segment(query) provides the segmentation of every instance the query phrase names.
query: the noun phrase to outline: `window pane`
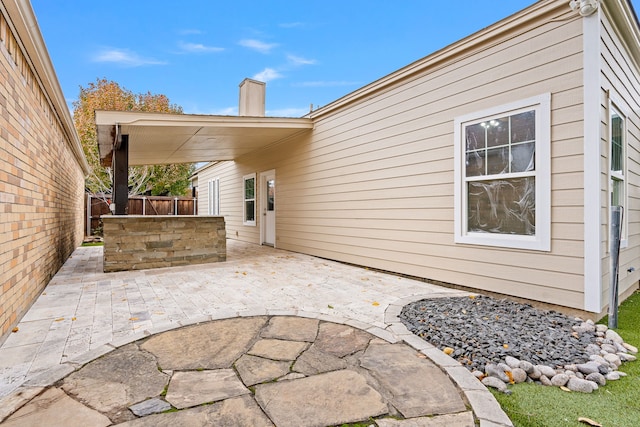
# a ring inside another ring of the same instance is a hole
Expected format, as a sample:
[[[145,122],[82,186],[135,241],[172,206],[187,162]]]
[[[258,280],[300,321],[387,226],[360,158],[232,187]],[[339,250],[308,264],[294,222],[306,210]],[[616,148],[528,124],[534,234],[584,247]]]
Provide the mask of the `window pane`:
[[[511,151],[511,173],[531,171],[535,170],[535,143],[526,143],[512,146]]]
[[[493,119],[489,121],[481,123],[486,126],[487,130],[487,146],[492,147],[509,144],[509,118],[507,117],[497,119]]]
[[[535,112],[533,110],[511,116],[511,142],[515,143],[535,140]]]
[[[484,175],[485,173],[484,151],[473,151],[466,154],[466,176],[477,176]]]
[[[530,176],[525,178],[492,180],[471,182],[468,183],[468,231],[506,234],[535,235],[535,178]]]
[[[616,179],[612,179],[611,206],[624,206],[624,181]]]
[[[509,147],[501,147],[487,150],[487,172],[489,175],[509,173]]]
[[[623,168],[623,119],[613,110],[611,117],[611,170],[614,171],[622,172]]]
[[[275,209],[275,180],[268,180],[267,183],[267,210],[270,211],[274,211]]]
[[[485,128],[480,124],[475,125],[468,126],[464,129],[466,129],[466,151],[481,149],[485,148]]]
[[[245,199],[254,199],[255,197],[255,178],[250,178],[252,179],[246,179],[245,182]]]
[[[249,201],[245,201],[245,220],[246,222],[250,222],[255,221],[255,201],[251,200]]]

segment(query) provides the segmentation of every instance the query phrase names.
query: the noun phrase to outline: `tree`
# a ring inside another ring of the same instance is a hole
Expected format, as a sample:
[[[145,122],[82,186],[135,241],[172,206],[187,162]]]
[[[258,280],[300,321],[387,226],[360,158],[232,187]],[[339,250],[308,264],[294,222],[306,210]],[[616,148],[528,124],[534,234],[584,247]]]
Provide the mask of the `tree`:
[[[87,191],[96,194],[110,195],[112,191],[112,173],[111,168],[105,168],[100,164],[94,110],[158,112],[183,114],[182,108],[169,102],[168,98],[164,95],[147,93],[137,94],[121,87],[115,82],[104,79],[98,79],[85,87],[80,87],[80,96],[73,104],[74,108],[73,116],[75,125],[87,159],[91,168],[91,172],[85,183]],[[153,195],[168,195],[179,196],[188,194],[189,178],[196,167],[192,164],[176,164],[171,165],[137,166],[129,168],[129,195],[143,194],[149,192]]]

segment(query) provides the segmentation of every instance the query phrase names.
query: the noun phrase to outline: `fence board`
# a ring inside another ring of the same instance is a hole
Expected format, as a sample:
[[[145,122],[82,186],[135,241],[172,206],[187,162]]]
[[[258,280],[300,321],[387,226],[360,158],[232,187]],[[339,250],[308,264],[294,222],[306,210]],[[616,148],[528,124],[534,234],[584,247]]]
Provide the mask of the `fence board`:
[[[128,205],[128,214],[135,215],[195,215],[197,212],[197,199],[189,197],[140,196],[129,196]],[[92,194],[87,194],[87,202],[85,205],[85,229],[88,235],[102,235],[102,222],[99,217],[110,213],[108,202]]]

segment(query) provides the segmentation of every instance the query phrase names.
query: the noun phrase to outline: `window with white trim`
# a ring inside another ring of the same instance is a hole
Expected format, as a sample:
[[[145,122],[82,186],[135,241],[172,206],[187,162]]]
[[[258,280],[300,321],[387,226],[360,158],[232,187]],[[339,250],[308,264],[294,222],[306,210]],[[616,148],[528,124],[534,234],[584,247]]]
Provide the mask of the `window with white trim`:
[[[243,177],[243,224],[254,226],[256,225],[256,174],[254,173]]]
[[[455,180],[455,242],[462,243],[550,251],[550,93],[540,96],[466,115],[455,119]]]
[[[626,163],[625,159],[626,153],[626,120],[622,113],[612,103],[610,106],[610,130],[609,134],[610,150],[610,169],[609,173],[610,181],[610,206],[621,206],[623,209],[623,215],[621,237],[623,243],[626,239],[626,218],[627,214],[624,210],[626,206],[626,184],[625,175]]]
[[[219,178],[216,178],[208,181],[208,193],[209,199],[208,210],[208,214],[216,216],[220,215],[220,189]]]

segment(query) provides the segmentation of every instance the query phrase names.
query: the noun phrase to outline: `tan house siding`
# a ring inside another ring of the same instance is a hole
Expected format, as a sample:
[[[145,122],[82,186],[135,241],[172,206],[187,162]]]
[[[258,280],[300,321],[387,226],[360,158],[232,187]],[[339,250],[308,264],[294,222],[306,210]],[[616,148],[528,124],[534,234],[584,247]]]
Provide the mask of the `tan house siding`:
[[[51,99],[52,95],[43,89],[42,79],[33,66],[37,55],[34,51],[25,52],[21,37],[27,35],[13,30],[20,26],[12,21],[4,6],[0,10],[0,278],[0,341],[1,343],[69,255],[81,243],[83,236],[83,201],[86,161],[78,156],[69,139],[68,129],[63,128],[62,121]],[[17,8],[15,2],[4,2],[8,7]]]
[[[543,19],[519,18],[523,21],[505,33],[497,27],[463,41],[451,48],[462,53],[443,59],[440,52],[400,71],[311,114],[316,124],[312,136],[294,140],[217,166],[198,176],[221,177],[221,212],[227,220],[229,237],[259,243],[259,210],[257,227],[247,227],[235,221],[241,217],[242,175],[276,169],[276,247],[401,273],[577,308],[583,308],[583,148],[582,27],[580,18],[569,13],[568,8],[546,3]],[[454,117],[550,92],[551,96],[551,252],[529,251],[454,243]]]
[[[639,65],[624,47],[625,43],[620,36],[619,29],[607,13],[603,13],[601,21],[601,74],[602,96],[601,111],[602,199],[603,220],[602,269],[603,274],[602,301],[607,305],[609,300],[610,267],[609,250],[609,215],[609,182],[608,175],[610,158],[609,135],[609,125],[610,103],[614,104],[626,117],[626,186],[627,197],[625,211],[628,239],[627,246],[621,249],[619,273],[619,292],[622,296],[637,288],[640,277],[640,218],[640,74]],[[636,269],[629,273],[629,268]]]

